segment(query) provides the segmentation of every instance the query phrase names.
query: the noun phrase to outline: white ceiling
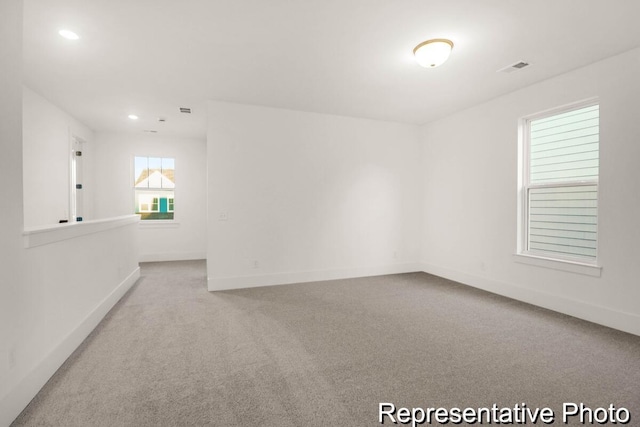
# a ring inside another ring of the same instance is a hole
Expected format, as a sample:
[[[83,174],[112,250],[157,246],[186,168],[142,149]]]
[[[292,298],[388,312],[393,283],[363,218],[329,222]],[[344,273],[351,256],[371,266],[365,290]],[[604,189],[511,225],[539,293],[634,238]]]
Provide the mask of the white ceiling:
[[[206,132],[206,100],[219,100],[418,124],[425,123],[533,83],[640,46],[640,1],[632,0],[256,0],[24,0],[24,67],[26,84],[95,130],[138,131],[153,129],[167,135],[204,136]],[[456,45],[448,62],[436,69],[422,69],[412,59],[412,47],[429,38],[450,38]],[[533,65],[512,74],[496,73],[498,69],[523,59]],[[60,28],[72,29],[82,37],[74,43],[56,34]],[[194,108],[191,117],[178,113],[178,106]],[[132,112],[142,117],[137,123],[126,118]],[[165,124],[156,122],[158,115],[169,119]]]

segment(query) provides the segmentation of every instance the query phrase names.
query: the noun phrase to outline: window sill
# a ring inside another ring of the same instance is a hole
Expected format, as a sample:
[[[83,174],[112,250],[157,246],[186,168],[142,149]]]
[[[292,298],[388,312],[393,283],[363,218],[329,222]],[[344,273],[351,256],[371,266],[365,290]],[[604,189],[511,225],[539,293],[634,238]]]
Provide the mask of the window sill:
[[[601,277],[602,267],[600,266],[573,261],[553,259],[535,255],[522,253],[520,254],[514,254],[513,257],[515,262],[541,267],[580,274],[596,277]]]
[[[180,225],[180,223],[174,220],[140,220],[139,225],[139,229],[151,229],[178,228]]]

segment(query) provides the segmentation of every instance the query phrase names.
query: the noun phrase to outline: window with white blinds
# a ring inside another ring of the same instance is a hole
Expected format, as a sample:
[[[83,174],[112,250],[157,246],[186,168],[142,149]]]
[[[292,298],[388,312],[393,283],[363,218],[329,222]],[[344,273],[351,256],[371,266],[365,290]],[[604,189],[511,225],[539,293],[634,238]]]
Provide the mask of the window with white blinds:
[[[597,252],[599,145],[599,107],[596,103],[578,106],[524,120],[526,168],[524,180],[524,199],[526,252],[556,259],[575,260],[595,264]]]

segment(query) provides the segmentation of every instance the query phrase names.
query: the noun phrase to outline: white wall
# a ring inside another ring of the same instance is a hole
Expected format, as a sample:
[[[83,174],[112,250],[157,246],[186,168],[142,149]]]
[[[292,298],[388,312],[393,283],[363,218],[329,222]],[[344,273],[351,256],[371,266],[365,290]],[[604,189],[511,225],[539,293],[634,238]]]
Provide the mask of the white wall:
[[[0,426],[8,426],[64,361],[90,332],[112,306],[134,281],[138,272],[135,239],[136,218],[120,220],[118,227],[77,237],[28,248],[23,244],[23,168],[22,115],[23,90],[21,78],[22,50],[22,0],[3,0],[0,4],[0,120],[0,140],[2,151],[0,158],[0,176],[3,183],[3,207],[0,213],[0,334]],[[80,228],[92,227],[89,223],[55,225],[53,233],[75,232]],[[38,235],[50,233],[42,231]]]
[[[136,234],[138,217],[132,216],[100,222],[90,221],[73,224],[62,224],[34,230],[29,235],[31,244],[26,248],[14,246],[13,250],[22,257],[24,268],[17,283],[3,281],[3,291],[8,293],[2,297],[2,320],[9,330],[2,337],[2,369],[0,373],[0,426],[7,425],[15,418],[66,359],[81,343],[139,277],[137,238]]]
[[[95,136],[94,155],[96,192],[99,196],[95,198],[95,215],[99,218],[130,214],[134,212],[133,175],[133,160],[135,156],[172,157],[176,160],[175,222],[155,225],[141,223],[139,232],[141,261],[160,261],[194,259],[204,259],[206,250],[206,145],[204,140],[164,136],[152,134],[97,132]]]
[[[419,255],[418,229],[420,224],[420,202],[416,195],[420,190],[418,127],[360,119],[236,104],[209,102],[207,155],[208,161],[208,240],[207,259],[210,290],[388,273],[415,270]]]
[[[71,137],[75,136],[85,141],[83,145],[83,164],[90,162],[92,147],[93,132],[87,127],[35,92],[25,87],[23,101],[23,151],[24,219],[26,227],[57,224],[62,219],[69,220],[70,174],[70,165]],[[92,219],[92,189],[90,173],[85,173],[86,181],[82,183],[85,205],[81,211],[84,219]],[[91,168],[87,167],[84,172],[91,172]]]
[[[14,308],[24,295],[22,235],[23,212],[22,179],[22,97],[21,72],[22,56],[21,50],[22,18],[22,0],[5,0],[0,3],[0,95],[0,146],[2,150],[0,157],[0,174],[2,185],[3,208],[0,212],[0,389],[0,426],[8,425],[13,419],[12,413],[3,411],[2,401],[15,384],[15,366],[13,362],[10,345],[17,337],[15,330],[17,323]]]
[[[423,127],[424,225],[422,239],[422,259],[426,271],[640,335],[640,245],[640,228],[637,224],[640,213],[640,121],[638,117],[638,101],[640,97],[640,50],[637,49],[554,78],[453,115]],[[599,261],[603,268],[601,277],[593,277],[515,262],[517,222],[518,119],[527,115],[595,96],[599,96],[601,116],[599,219]]]

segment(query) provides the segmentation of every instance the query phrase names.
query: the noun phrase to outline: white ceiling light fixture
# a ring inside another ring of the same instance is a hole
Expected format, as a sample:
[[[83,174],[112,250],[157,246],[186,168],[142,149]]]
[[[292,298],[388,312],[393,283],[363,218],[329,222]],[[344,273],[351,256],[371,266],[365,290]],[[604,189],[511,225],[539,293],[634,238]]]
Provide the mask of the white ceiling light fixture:
[[[59,31],[59,35],[69,40],[78,40],[80,37],[74,32],[66,29],[62,29]]]
[[[452,41],[447,39],[431,39],[418,44],[413,51],[414,55],[418,63],[425,68],[434,68],[444,63],[449,57],[454,45]]]
[[[133,114],[129,114],[128,117],[129,119],[133,120],[137,120],[140,118],[137,115]]]

